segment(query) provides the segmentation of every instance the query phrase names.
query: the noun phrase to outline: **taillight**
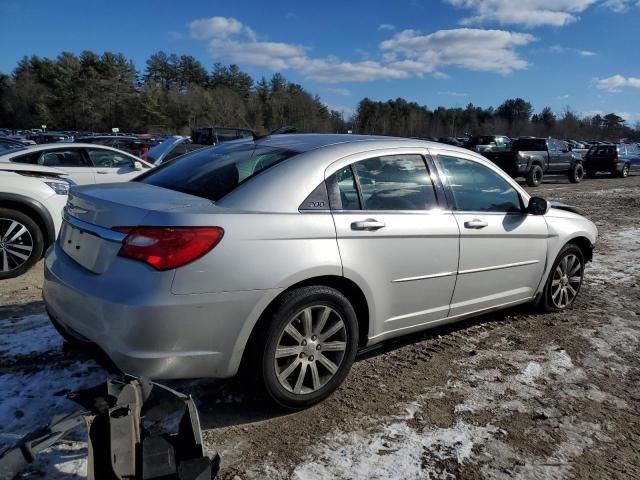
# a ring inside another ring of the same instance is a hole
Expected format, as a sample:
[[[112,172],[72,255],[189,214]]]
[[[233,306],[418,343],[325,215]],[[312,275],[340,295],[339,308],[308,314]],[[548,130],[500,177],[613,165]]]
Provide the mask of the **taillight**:
[[[618,153],[617,152],[613,160],[614,165],[617,165],[621,160],[620,154]]]
[[[127,234],[118,255],[122,257],[126,257],[145,262],[158,270],[168,270],[183,266],[198,259],[214,248],[221,241],[225,231],[219,227],[114,227],[113,230]]]

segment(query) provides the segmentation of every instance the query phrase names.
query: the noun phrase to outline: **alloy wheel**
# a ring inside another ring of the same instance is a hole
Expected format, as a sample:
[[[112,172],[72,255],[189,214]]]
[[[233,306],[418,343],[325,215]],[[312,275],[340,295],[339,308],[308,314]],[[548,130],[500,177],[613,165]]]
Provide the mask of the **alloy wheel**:
[[[343,361],[347,348],[347,331],[345,323],[339,314],[332,308],[324,305],[308,306],[293,316],[287,323],[278,340],[274,361],[274,367],[278,381],[286,390],[295,394],[307,394],[315,392],[325,385],[334,377]]]
[[[551,289],[551,298],[553,303],[556,308],[561,309],[566,307],[571,304],[577,295],[582,281],[582,263],[576,255],[570,254],[564,257],[557,266],[553,274]]]
[[[5,218],[0,218],[0,272],[7,272],[14,270],[22,266],[29,260],[34,248],[34,241],[31,233],[25,225],[13,219]]]

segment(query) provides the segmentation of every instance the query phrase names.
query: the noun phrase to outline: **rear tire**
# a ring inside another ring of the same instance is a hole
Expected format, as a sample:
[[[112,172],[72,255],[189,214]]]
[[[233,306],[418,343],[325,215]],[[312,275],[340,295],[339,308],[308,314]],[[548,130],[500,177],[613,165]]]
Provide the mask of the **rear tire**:
[[[629,164],[625,164],[620,172],[617,172],[617,176],[621,178],[627,178],[629,175],[630,167],[629,169]]]
[[[542,181],[544,174],[542,168],[538,165],[532,165],[530,169],[527,173],[526,180],[526,184],[531,187],[536,187],[540,185]]]
[[[252,368],[269,397],[282,407],[294,410],[309,407],[325,399],[337,389],[346,377],[352,365],[357,351],[359,334],[356,314],[348,299],[337,290],[324,286],[308,286],[286,292],[278,301],[272,310],[266,331],[254,345],[256,349]]]
[[[580,183],[582,180],[584,176],[584,168],[581,162],[576,162],[573,167],[570,171],[568,177],[570,182],[573,183]]]
[[[44,248],[44,240],[42,231],[33,219],[19,211],[0,207],[0,279],[6,279],[18,277],[30,269],[42,256]]]
[[[542,309],[547,312],[561,311],[570,308],[573,304],[579,293],[583,280],[585,263],[583,254],[579,247],[574,244],[569,244],[564,246],[558,255],[553,265],[546,283],[541,304]]]

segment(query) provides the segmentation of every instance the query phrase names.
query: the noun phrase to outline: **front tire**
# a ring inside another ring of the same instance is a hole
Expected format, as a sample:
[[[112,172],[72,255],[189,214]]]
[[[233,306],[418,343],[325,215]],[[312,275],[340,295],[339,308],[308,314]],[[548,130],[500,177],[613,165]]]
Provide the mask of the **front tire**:
[[[531,187],[536,187],[540,185],[542,181],[544,174],[541,166],[537,165],[532,165],[526,176],[526,184]]]
[[[44,245],[43,233],[33,219],[19,211],[0,207],[0,279],[6,279],[18,277],[30,269],[42,256]]]
[[[324,286],[308,286],[285,293],[274,308],[265,335],[258,348],[255,368],[258,372],[267,394],[280,406],[290,409],[302,409],[320,402],[333,393],[345,379],[355,358],[358,344],[358,323],[354,309],[346,297],[335,289]]]
[[[570,182],[573,183],[580,183],[582,180],[584,176],[584,168],[581,162],[576,162],[573,167],[570,171],[568,177]]]
[[[567,244],[559,253],[549,275],[543,294],[543,300],[542,305],[544,310],[548,312],[559,311],[570,308],[573,304],[580,290],[583,281],[585,264],[584,257],[580,248],[573,244]]]

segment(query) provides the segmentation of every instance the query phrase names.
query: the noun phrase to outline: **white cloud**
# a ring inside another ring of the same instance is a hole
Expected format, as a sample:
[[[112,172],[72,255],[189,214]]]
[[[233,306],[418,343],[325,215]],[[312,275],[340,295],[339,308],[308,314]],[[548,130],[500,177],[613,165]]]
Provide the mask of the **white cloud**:
[[[504,25],[522,25],[526,27],[553,26],[563,26],[579,21],[579,14],[596,4],[619,13],[627,11],[634,3],[640,8],[640,1],[633,0],[502,0],[444,0],[454,7],[473,11],[472,15],[461,20],[461,24],[466,25],[493,23]]]
[[[216,17],[198,19],[189,23],[189,31],[191,37],[200,40],[204,40],[212,38],[224,39],[234,35],[243,34],[255,41],[255,33],[249,28],[233,17],[226,17],[214,16]]]
[[[445,80],[451,78],[447,73],[437,71],[433,73],[432,77],[437,80]]]
[[[615,93],[620,92],[622,88],[627,87],[640,88],[640,78],[632,77],[625,77],[619,74],[613,76],[601,79],[597,78],[595,79],[596,87],[599,89],[604,90]]]
[[[605,0],[602,5],[607,8],[608,8],[617,13],[622,13],[626,11],[630,7],[631,7],[634,2],[633,0]],[[640,1],[634,4],[640,8]]]
[[[560,45],[554,45],[548,48],[551,53],[557,54],[574,53],[580,56],[585,57],[597,56],[599,54],[592,51],[573,48],[564,47]]]
[[[512,24],[534,27],[546,25],[553,26],[563,26],[577,21],[579,14],[594,4],[598,0],[521,0],[517,1],[511,0],[444,0],[455,7],[472,10],[474,14],[461,20],[462,25],[490,23],[497,23],[501,25]]]
[[[393,31],[397,28],[393,25],[389,24],[380,24],[377,29],[377,30],[382,31]]]
[[[532,35],[498,30],[465,29],[442,30],[425,36],[414,30],[406,30],[381,43],[380,48],[387,54],[386,58],[390,60],[396,58],[400,60],[389,64],[396,68],[417,74],[433,72],[442,67],[453,66],[476,71],[494,71],[504,74],[527,68],[529,64],[516,53],[515,47],[529,44],[536,40]]]
[[[430,74],[436,79],[446,79],[450,77],[441,70],[447,67],[456,67],[469,70],[498,72],[504,74],[527,68],[529,64],[515,52],[515,48],[536,41],[532,35],[498,30],[464,29],[442,30],[426,35],[414,30],[407,30],[397,33],[379,45],[378,59],[369,58],[353,61],[330,56],[319,58],[310,56],[306,46],[281,42],[256,40],[256,35],[251,29],[234,18],[213,17],[193,21],[190,25],[190,35],[194,38],[209,41],[209,53],[216,58],[227,58],[235,63],[263,67],[273,70],[293,70],[307,78],[326,83],[336,83],[348,81],[359,82],[386,79],[402,79]]]
[[[562,100],[568,99],[571,96],[568,94],[563,94],[565,95],[560,95],[556,97],[557,99]]]
[[[274,70],[278,70],[290,68],[290,62],[295,58],[300,58],[305,56],[305,48],[302,46],[278,42],[239,41],[233,40],[223,40],[213,39],[209,45],[209,52],[214,57],[226,57],[237,63],[242,63],[269,68]]]

